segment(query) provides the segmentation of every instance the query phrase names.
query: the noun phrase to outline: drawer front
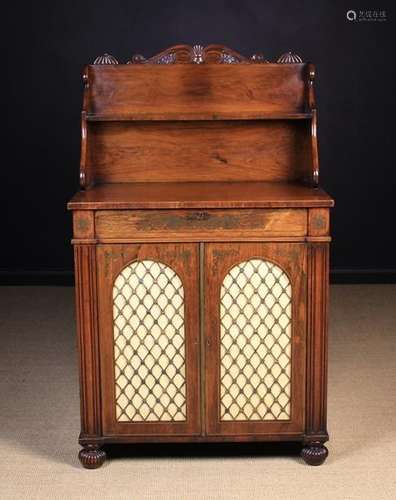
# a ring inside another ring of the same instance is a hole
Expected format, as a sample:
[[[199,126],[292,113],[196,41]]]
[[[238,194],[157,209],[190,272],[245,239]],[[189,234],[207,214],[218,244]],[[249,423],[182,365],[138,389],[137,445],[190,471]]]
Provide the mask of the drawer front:
[[[259,239],[269,237],[273,238],[304,237],[307,233],[307,209],[259,209],[225,210],[212,209],[208,210],[111,210],[97,211],[95,218],[95,231],[97,239],[111,239],[143,241],[154,240],[169,241],[187,239],[194,241],[214,240],[237,240],[243,238]]]

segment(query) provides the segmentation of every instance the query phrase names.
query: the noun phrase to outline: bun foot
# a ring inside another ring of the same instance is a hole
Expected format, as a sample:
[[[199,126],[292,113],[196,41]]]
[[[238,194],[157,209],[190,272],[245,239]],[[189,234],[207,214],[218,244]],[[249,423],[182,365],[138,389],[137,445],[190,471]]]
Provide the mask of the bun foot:
[[[94,469],[98,468],[104,464],[106,457],[106,453],[98,447],[94,445],[87,445],[80,451],[78,456],[80,461],[84,468],[90,469]]]
[[[304,447],[301,452],[301,456],[305,462],[309,465],[316,466],[322,465],[328,455],[328,450],[323,444],[319,443],[313,443]]]

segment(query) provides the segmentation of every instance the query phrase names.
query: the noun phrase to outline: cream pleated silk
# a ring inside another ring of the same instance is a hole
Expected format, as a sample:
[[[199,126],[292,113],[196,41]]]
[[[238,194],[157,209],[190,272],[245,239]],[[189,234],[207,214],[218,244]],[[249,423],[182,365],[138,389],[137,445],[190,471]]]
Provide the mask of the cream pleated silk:
[[[149,422],[186,421],[185,342],[184,317],[184,290],[179,276],[169,267],[161,263],[149,260],[135,261],[123,269],[115,280],[113,288],[113,308],[116,414],[117,421]]]
[[[221,359],[220,374],[221,381],[220,394],[220,417],[222,421],[261,420],[290,420],[291,350],[291,287],[288,276],[282,269],[268,261],[257,259],[253,259],[241,263],[231,269],[224,279],[221,289],[220,306],[220,340],[221,344],[220,355]]]

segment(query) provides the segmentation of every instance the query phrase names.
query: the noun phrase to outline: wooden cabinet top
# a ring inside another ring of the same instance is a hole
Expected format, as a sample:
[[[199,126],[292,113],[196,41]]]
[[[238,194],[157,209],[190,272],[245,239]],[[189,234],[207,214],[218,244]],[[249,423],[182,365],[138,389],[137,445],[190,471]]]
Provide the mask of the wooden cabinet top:
[[[280,57],[276,63],[269,63],[261,53],[247,58],[223,46],[182,46],[172,47],[149,59],[136,55],[126,64],[119,64],[111,55],[102,56],[84,70],[84,99],[82,115],[82,135],[80,177],[82,191],[69,203],[69,208],[215,208],[331,206],[333,201],[319,188],[319,166],[316,132],[317,120],[313,85],[315,74],[314,66],[289,53]]]
[[[73,209],[167,209],[188,208],[288,208],[311,207],[331,207],[335,202],[320,188],[315,189],[299,184],[294,184],[263,182],[197,182],[191,183],[179,182],[177,183],[127,183],[98,185],[88,190],[77,193],[69,203],[68,208]]]

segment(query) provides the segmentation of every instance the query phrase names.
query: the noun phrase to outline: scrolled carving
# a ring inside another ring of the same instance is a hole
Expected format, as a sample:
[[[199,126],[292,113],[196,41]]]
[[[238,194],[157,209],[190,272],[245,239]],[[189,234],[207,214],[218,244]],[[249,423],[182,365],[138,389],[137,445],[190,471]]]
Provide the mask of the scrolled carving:
[[[257,63],[269,63],[269,61],[267,60],[262,52],[260,52],[252,55],[251,58],[250,58],[252,62]]]
[[[220,45],[210,45],[204,48],[204,61],[207,63],[230,64],[246,63],[250,60],[237,52],[227,47]]]
[[[234,56],[225,52],[223,52],[220,57],[220,62],[226,64],[234,64],[239,62]]]
[[[315,109],[312,110],[311,130],[311,134],[312,156],[312,168],[313,176],[312,180],[314,188],[319,186],[319,160],[318,151],[317,128],[317,113]]]
[[[176,59],[176,55],[175,54],[171,52],[171,53],[165,55],[159,58],[158,63],[159,64],[170,64],[174,63]]]
[[[96,58],[93,63],[95,65],[114,65],[118,64],[118,62],[116,58],[109,54],[105,53],[105,54]]]
[[[153,61],[146,59],[143,55],[139,54],[133,56],[131,60],[126,63],[128,64],[143,64],[147,63],[164,64],[171,64],[175,62],[176,61],[176,57],[175,53],[171,52],[160,55],[160,56],[157,57],[155,61]]]
[[[229,48],[222,45],[213,44],[205,47],[201,45],[197,44],[193,46],[185,45],[179,45],[171,47],[150,58],[146,58],[141,55],[135,55],[129,60],[127,64],[216,64],[260,63],[264,63],[268,62],[261,53],[253,55],[252,57],[248,58]]]
[[[315,68],[313,64],[309,63],[307,66],[307,71],[308,93],[308,108],[311,110],[315,109],[316,106],[315,103],[314,83],[315,77]]]
[[[298,55],[289,51],[289,52],[283,54],[277,59],[277,63],[280,64],[294,64],[303,63],[302,58]]]
[[[146,62],[146,58],[142,55],[140,54],[136,54],[132,56],[131,60],[127,61],[127,64],[142,64]]]

